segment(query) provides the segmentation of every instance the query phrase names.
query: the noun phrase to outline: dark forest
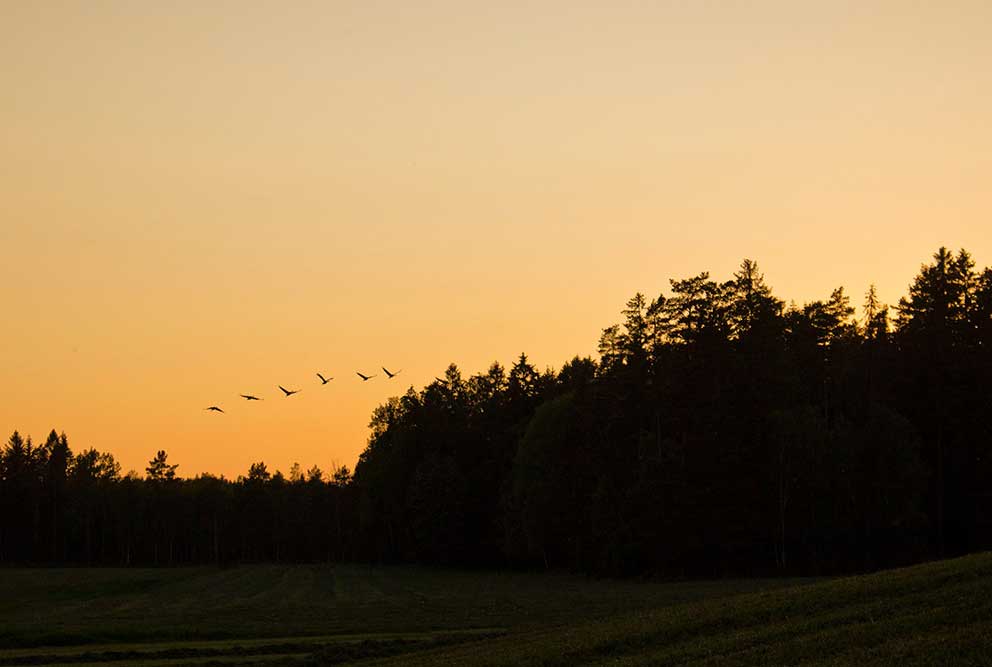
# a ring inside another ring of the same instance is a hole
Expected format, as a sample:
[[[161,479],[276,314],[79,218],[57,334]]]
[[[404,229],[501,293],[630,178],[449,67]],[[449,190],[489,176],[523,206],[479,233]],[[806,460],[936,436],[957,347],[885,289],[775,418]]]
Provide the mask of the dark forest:
[[[968,252],[939,249],[912,280],[907,295],[891,308],[879,302],[872,287],[855,305],[841,287],[812,304],[786,304],[772,293],[755,263],[747,259],[726,283],[703,274],[676,281],[653,300],[636,293],[599,337],[598,360],[577,357],[557,370],[539,370],[523,355],[507,369],[496,362],[486,371],[465,378],[455,365],[425,388],[389,400],[373,412],[369,441],[354,470],[272,472],[260,461],[235,481],[209,475],[183,480],[165,451],[155,453],[143,475],[123,474],[111,454],[90,449],[73,453],[66,435],[53,431],[41,445],[14,431],[0,455],[0,564],[159,565],[334,561],[563,569],[610,576],[712,577],[785,574],[820,575],[868,571],[992,548],[992,269],[977,270]]]

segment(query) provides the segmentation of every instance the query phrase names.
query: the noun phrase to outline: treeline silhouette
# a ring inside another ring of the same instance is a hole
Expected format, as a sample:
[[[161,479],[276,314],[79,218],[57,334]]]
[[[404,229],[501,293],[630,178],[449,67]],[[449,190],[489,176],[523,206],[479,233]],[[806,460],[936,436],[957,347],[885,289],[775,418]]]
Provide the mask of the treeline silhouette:
[[[355,553],[344,549],[353,543],[354,494],[349,491],[351,476],[346,466],[336,469],[328,480],[316,466],[305,473],[295,464],[289,476],[270,473],[263,462],[252,464],[247,475],[234,481],[205,474],[192,479],[181,479],[163,450],[149,462],[144,479],[133,472],[124,476],[112,455],[89,449],[73,456],[65,435],[52,432],[39,448],[15,432],[9,440],[0,462],[0,563],[36,563],[106,565],[163,565],[237,562],[354,560]]]
[[[454,364],[430,385],[386,402],[374,411],[368,444],[354,471],[270,473],[262,462],[234,481],[207,475],[180,480],[162,451],[150,462],[144,478],[122,475],[111,455],[90,450],[73,456],[64,435],[53,434],[38,448],[15,432],[0,457],[0,561],[5,562],[160,564],[254,561],[360,560],[474,566],[565,568],[607,575],[719,576],[783,573],[822,574],[868,570],[992,547],[992,268],[978,272],[968,252],[939,249],[891,313],[871,288],[858,310],[840,287],[827,298],[800,306],[775,298],[755,263],[747,259],[726,283],[704,274],[671,282],[669,293],[650,300],[638,293],[625,304],[621,322],[603,330],[597,360],[576,357],[557,371],[538,371],[523,354],[508,370],[496,362],[485,372],[464,378]]]

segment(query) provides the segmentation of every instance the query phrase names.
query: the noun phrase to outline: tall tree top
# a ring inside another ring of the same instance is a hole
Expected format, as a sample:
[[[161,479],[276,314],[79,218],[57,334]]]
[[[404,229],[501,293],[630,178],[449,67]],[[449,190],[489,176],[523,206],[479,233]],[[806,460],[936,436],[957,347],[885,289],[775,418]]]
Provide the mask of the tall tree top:
[[[149,466],[146,468],[147,478],[153,481],[170,481],[176,478],[176,470],[179,464],[168,464],[166,450],[159,450],[154,458],[149,462]]]
[[[740,267],[728,285],[731,295],[730,314],[733,328],[737,335],[744,335],[763,323],[768,323],[781,315],[784,303],[773,296],[770,288],[759,271],[757,263],[749,259],[744,259]]]
[[[909,287],[909,296],[899,299],[897,328],[901,334],[909,334],[929,332],[940,345],[952,344],[962,333],[975,302],[975,293],[979,282],[974,270],[974,261],[963,248],[956,257],[942,246],[933,256],[933,263],[922,265],[919,273]]]

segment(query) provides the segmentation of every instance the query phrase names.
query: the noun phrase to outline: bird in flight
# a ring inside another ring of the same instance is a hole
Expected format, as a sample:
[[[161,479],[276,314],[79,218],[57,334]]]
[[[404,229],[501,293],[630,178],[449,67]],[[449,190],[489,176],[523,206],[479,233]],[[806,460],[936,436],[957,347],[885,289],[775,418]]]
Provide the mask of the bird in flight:
[[[283,392],[284,392],[285,396],[288,397],[296,393],[300,393],[298,392],[302,390],[288,390],[281,386],[282,385],[277,385],[279,389]]]
[[[329,381],[333,380],[333,377],[330,377],[326,378],[320,373],[316,373],[317,377],[321,380],[322,385],[326,385]]]
[[[240,396],[245,399],[249,401],[253,401],[264,400],[260,398],[253,395],[249,395],[241,394]]]
[[[376,375],[367,376],[361,373],[356,371],[356,373],[363,381],[367,381],[372,378],[376,377]]]
[[[221,413],[224,413],[224,410],[219,407],[215,406],[211,406],[204,409],[208,411],[213,411]]]
[[[389,370],[384,367],[382,367],[382,369],[390,379],[402,372],[402,369],[394,373],[390,372]]]

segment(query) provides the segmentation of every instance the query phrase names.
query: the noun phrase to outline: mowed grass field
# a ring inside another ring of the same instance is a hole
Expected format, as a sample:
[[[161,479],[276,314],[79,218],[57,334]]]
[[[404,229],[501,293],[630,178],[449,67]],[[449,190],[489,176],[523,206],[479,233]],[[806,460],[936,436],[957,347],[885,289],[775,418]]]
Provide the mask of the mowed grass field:
[[[567,575],[445,571],[411,567],[317,566],[245,566],[228,569],[0,569],[0,665],[41,664],[105,665],[286,664],[495,665],[827,664],[992,665],[992,555],[984,554],[871,575],[815,582],[792,580],[739,580],[677,583],[595,580]]]

